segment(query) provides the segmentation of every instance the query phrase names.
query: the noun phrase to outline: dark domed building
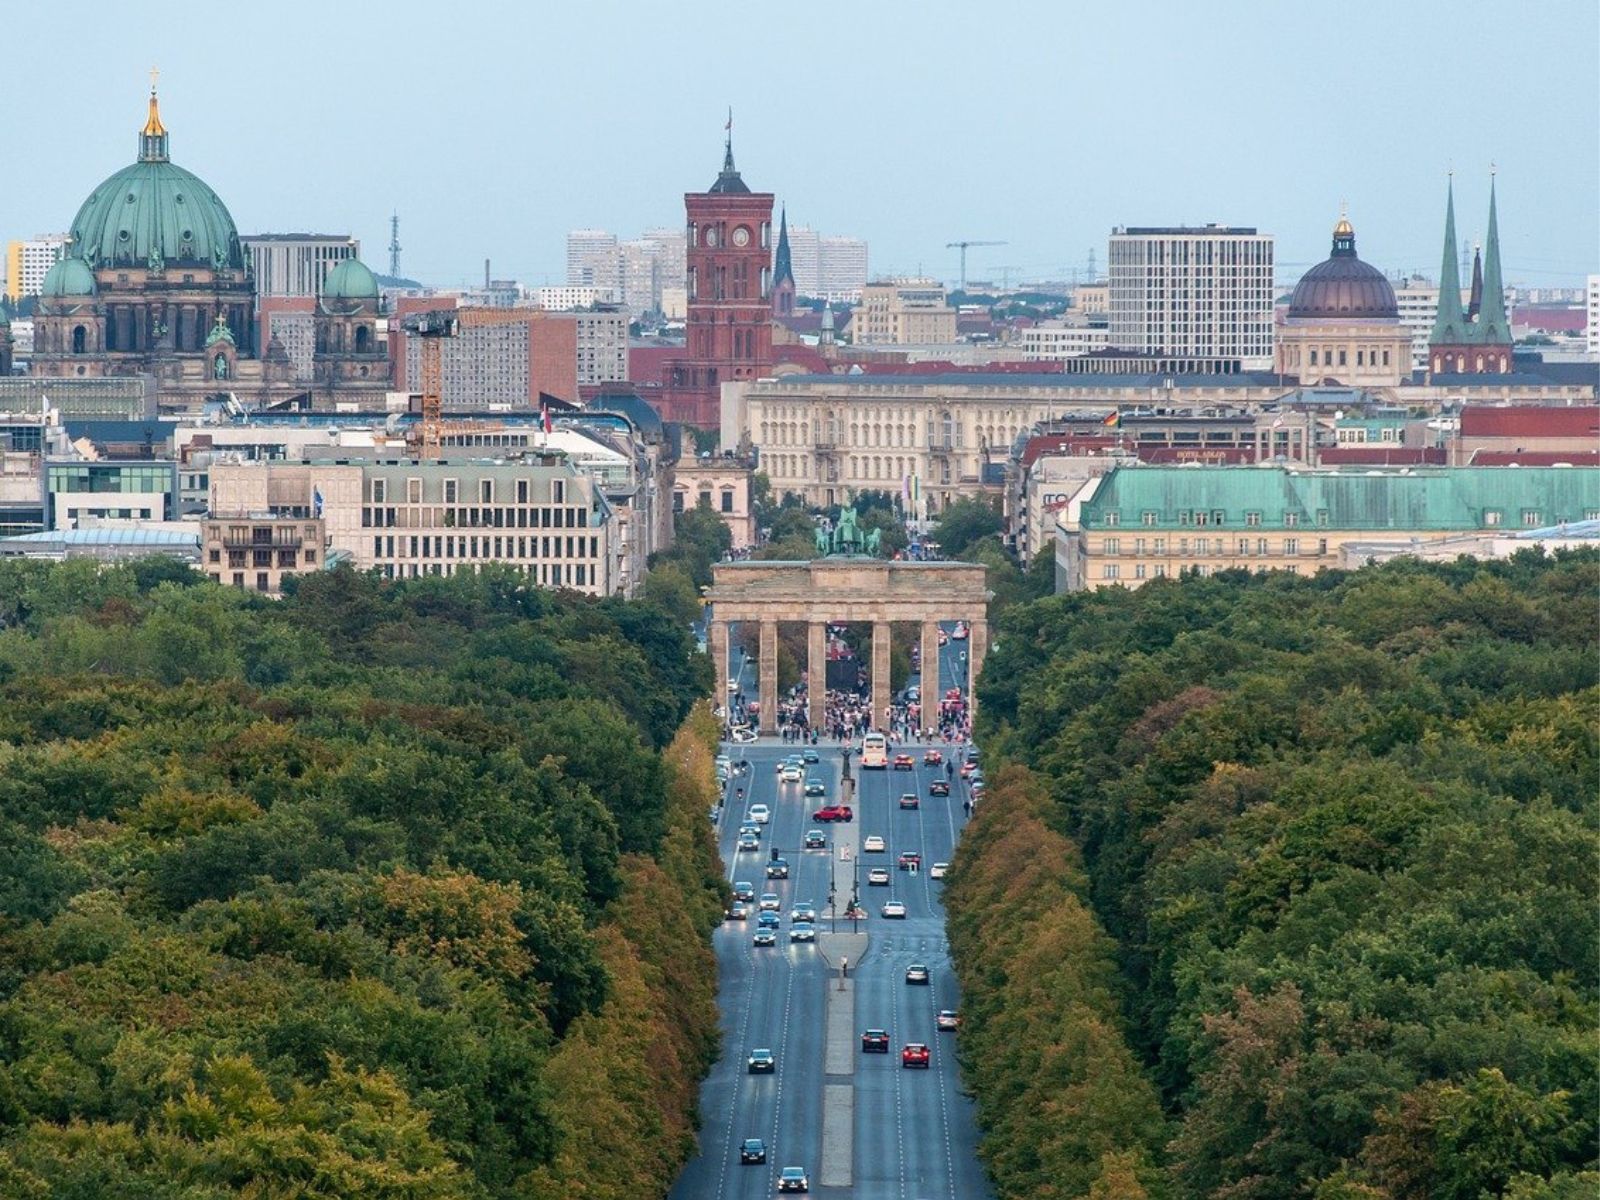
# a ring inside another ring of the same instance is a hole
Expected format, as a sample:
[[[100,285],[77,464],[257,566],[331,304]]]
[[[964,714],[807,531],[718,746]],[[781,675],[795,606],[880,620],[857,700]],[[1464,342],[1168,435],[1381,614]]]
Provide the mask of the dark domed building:
[[[226,205],[204,181],[170,161],[168,136],[153,87],[136,161],[108,177],[89,194],[71,223],[66,254],[44,278],[35,318],[34,374],[50,377],[153,376],[163,409],[197,408],[205,400],[230,394],[249,406],[298,399],[322,406],[332,397],[307,393],[283,355],[262,355],[256,316],[256,289],[250,260]],[[328,360],[316,370],[317,387],[366,391],[379,406],[388,385],[387,354],[378,343],[379,303],[376,282],[362,263],[341,264],[339,294],[324,298],[317,312],[318,351],[328,342]]]
[[[1334,230],[1330,257],[1307,272],[1297,284],[1284,320],[1277,331],[1277,371],[1305,385],[1332,383],[1349,386],[1394,387],[1410,369],[1410,333],[1401,325],[1394,290],[1381,271],[1357,258],[1352,225],[1342,216]]]

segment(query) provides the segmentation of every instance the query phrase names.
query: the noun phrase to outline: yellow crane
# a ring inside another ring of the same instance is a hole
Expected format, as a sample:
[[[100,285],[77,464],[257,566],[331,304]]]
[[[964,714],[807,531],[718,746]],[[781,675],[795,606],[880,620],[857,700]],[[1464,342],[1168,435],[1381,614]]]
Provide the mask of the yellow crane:
[[[402,329],[420,338],[421,390],[421,418],[418,441],[418,457],[424,461],[440,457],[442,438],[442,361],[443,339],[457,336],[463,328],[521,323],[526,324],[532,316],[529,309],[463,308],[432,310],[407,316],[402,323]]]

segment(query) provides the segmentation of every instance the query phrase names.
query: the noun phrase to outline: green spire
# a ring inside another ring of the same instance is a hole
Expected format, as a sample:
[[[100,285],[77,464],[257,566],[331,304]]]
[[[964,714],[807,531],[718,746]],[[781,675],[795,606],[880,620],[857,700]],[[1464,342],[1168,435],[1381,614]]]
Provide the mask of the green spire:
[[[1459,270],[1458,266],[1453,201],[1453,176],[1447,189],[1447,213],[1436,319],[1430,341],[1437,344],[1459,344],[1462,340],[1467,327],[1461,305]]]
[[[1511,341],[1504,301],[1504,292],[1498,236],[1495,185],[1492,175],[1484,274],[1482,306],[1477,321],[1481,341],[1491,344],[1505,344]]]
[[[775,286],[787,280],[792,285],[794,281],[791,257],[791,251],[787,232],[786,207],[780,213],[780,233],[776,251],[773,281]]]

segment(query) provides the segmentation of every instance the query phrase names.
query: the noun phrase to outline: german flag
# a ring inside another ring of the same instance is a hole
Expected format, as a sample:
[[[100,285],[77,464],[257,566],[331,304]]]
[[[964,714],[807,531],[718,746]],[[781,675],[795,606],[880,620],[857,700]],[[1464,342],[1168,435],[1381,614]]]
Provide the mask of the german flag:
[[[1103,426],[1109,428],[1120,428],[1120,411],[1113,411],[1102,422]]]

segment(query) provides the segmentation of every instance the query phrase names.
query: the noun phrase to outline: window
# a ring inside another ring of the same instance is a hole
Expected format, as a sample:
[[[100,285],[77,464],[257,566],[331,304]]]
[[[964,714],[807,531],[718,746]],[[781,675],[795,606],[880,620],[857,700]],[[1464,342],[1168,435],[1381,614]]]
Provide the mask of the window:
[[[1146,565],[1142,563],[1137,563],[1134,567],[1134,577],[1141,580],[1146,578]]]
[[[1257,511],[1246,512],[1246,525],[1249,527],[1259,527],[1261,523],[1261,513]]]
[[[1112,555],[1120,553],[1120,539],[1116,537],[1108,537],[1104,539],[1103,551],[1106,554]]]
[[[529,482],[525,479],[517,481],[516,493],[517,497],[517,504],[522,505],[528,504],[529,499]]]
[[[1250,539],[1242,537],[1237,540],[1237,554],[1241,556],[1248,556],[1250,552]]]
[[[1105,526],[1110,527],[1119,525],[1120,521],[1120,515],[1118,510],[1108,510],[1103,515],[1103,522]]]
[[[445,479],[443,483],[443,504],[454,505],[459,502],[458,479]]]
[[[1147,510],[1142,513],[1142,524],[1147,527],[1154,527],[1157,523],[1158,514],[1154,511]]]
[[[371,481],[371,501],[375,504],[384,504],[387,498],[386,491],[386,481],[382,479],[375,479]]]
[[[1225,521],[1225,514],[1223,510],[1213,510],[1211,516],[1213,525],[1218,526],[1222,526]]]
[[[408,478],[406,482],[407,492],[407,504],[420,504],[422,497],[422,482],[420,478]]]
[[[1167,554],[1167,540],[1163,537],[1158,537],[1153,540],[1153,553],[1159,556]]]
[[[1195,550],[1197,555],[1206,555],[1210,553],[1210,539],[1206,537],[1201,537],[1196,539]]]
[[[1285,538],[1283,545],[1283,553],[1286,555],[1296,555],[1299,551],[1298,538]]]
[[[1178,522],[1180,526],[1188,526],[1190,523],[1190,510],[1179,510],[1178,515]]]
[[[1257,539],[1256,546],[1256,552],[1258,556],[1264,556],[1268,554],[1268,541],[1265,537]]]
[[[1141,537],[1134,539],[1134,545],[1133,554],[1140,556],[1144,555],[1146,551],[1146,539]]]
[[[494,498],[494,481],[489,479],[480,480],[479,491],[479,495],[480,503],[488,504],[493,502]]]
[[[1210,514],[1203,510],[1198,510],[1193,513],[1194,524],[1197,526],[1207,526]]]
[[[734,513],[734,494],[731,490],[726,490],[721,493],[721,512],[726,513]]]
[[[1299,514],[1295,512],[1285,512],[1283,521],[1284,527],[1289,528],[1297,527]]]
[[[1168,573],[1166,564],[1160,563],[1154,564],[1154,577],[1158,578],[1162,578],[1166,577]]]
[[[1316,516],[1316,523],[1318,528],[1327,528],[1329,524],[1329,511],[1325,509],[1318,509]]]
[[[1118,579],[1120,571],[1120,564],[1114,563],[1108,563],[1103,566],[1102,573],[1102,577],[1106,579]]]
[[[564,503],[565,497],[565,481],[561,480],[553,480],[551,486],[551,498],[552,502],[557,504]]]
[[[220,563],[221,559],[221,553],[219,549],[212,548],[209,552],[209,563]]]
[[[1540,510],[1524,509],[1522,512],[1522,525],[1527,528],[1537,528],[1542,524]]]

